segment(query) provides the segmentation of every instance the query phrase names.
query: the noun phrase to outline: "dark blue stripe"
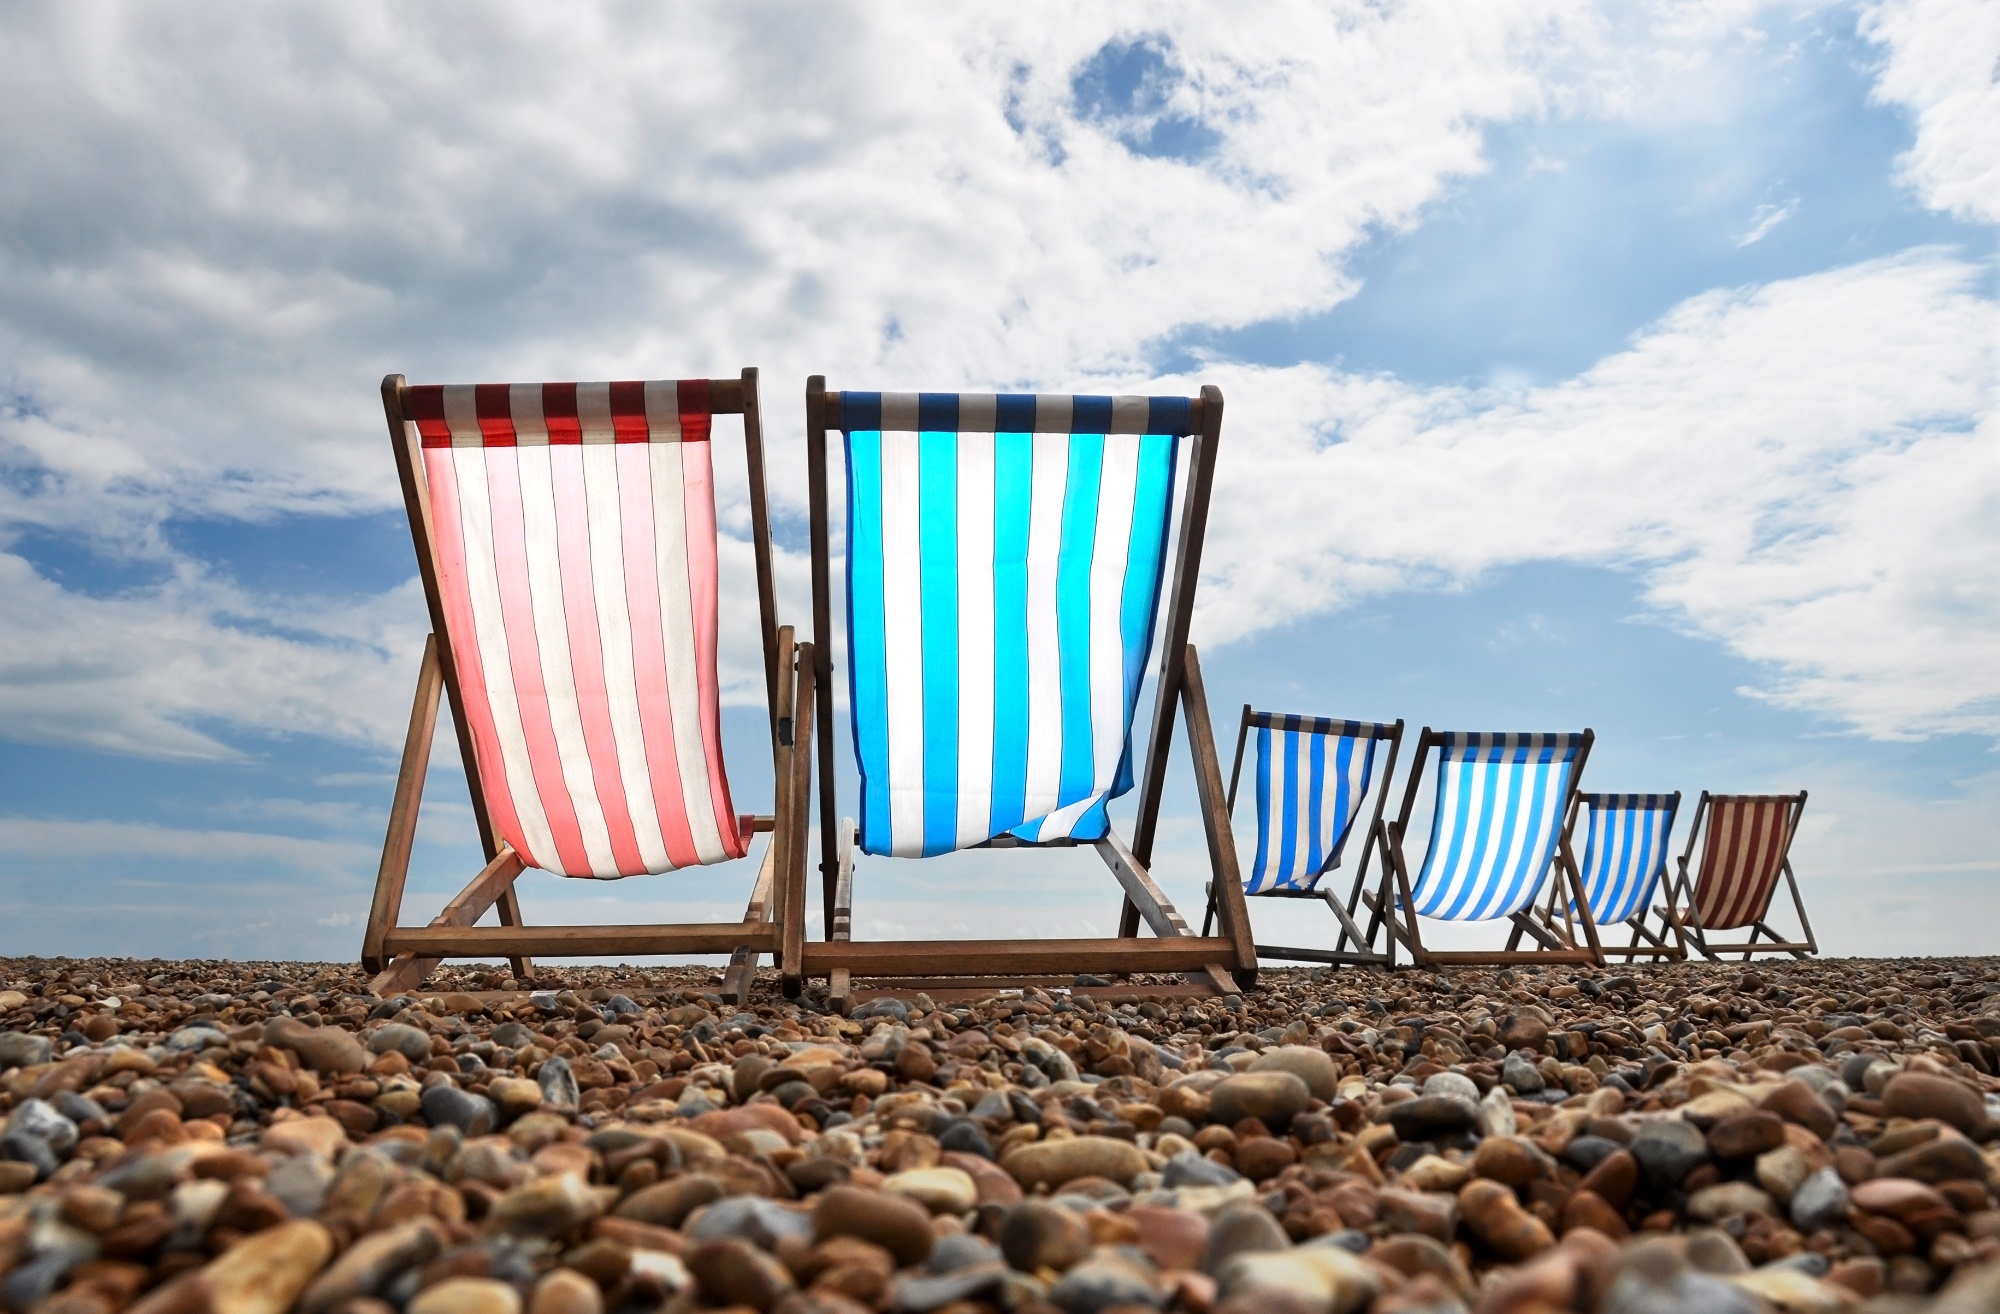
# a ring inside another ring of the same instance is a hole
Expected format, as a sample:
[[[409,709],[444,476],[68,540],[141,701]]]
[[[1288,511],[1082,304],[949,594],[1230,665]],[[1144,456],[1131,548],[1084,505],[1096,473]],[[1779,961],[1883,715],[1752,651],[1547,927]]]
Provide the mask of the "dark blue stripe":
[[[890,819],[883,559],[881,516],[881,441],[879,431],[848,434],[848,521],[849,665],[854,744],[861,781],[860,842],[864,852],[879,854],[891,853],[893,840]]]
[[[1191,405],[1187,397],[1149,397],[1148,433],[1179,436],[1190,432]]]
[[[879,431],[881,426],[881,394],[877,392],[842,392],[841,397],[841,427],[851,433]]]
[[[1062,723],[1062,741],[1058,808],[1080,801],[1094,792],[1095,778],[1091,707],[1090,654],[1090,580],[1102,473],[1103,437],[1079,434],[1070,441],[1064,494],[1056,587],[1057,632]]]
[[[918,430],[923,433],[937,433],[954,434],[958,433],[959,395],[955,393],[920,393],[918,404]]]
[[[1072,397],[1072,414],[1070,433],[1080,435],[1104,435],[1110,431],[1113,411],[1111,396],[1077,395]]]
[[[1283,767],[1279,776],[1283,792],[1277,803],[1278,820],[1281,827],[1277,863],[1281,886],[1290,887],[1294,885],[1299,863],[1297,848],[1297,824],[1301,784],[1296,766],[1297,732],[1287,731],[1275,743]]]
[[[1031,434],[1035,432],[1036,406],[1034,394],[997,394],[995,428],[997,434]]]
[[[1164,578],[1164,564],[1176,473],[1176,440],[1168,436],[1141,437],[1129,551],[1120,606],[1120,632],[1124,655],[1124,722],[1130,727],[1145,674]],[[1133,787],[1129,728],[1112,797],[1121,796]]]
[[[919,515],[923,674],[924,760],[923,850],[926,856],[953,851],[957,846],[957,818],[960,700],[958,609],[957,438],[954,432],[924,432],[919,435]]]
[[[994,707],[991,834],[1001,834],[1024,822],[1025,782],[1028,753],[1027,561],[1032,490],[1033,439],[1026,431],[1007,430],[995,435],[995,485],[994,604],[995,618]]]

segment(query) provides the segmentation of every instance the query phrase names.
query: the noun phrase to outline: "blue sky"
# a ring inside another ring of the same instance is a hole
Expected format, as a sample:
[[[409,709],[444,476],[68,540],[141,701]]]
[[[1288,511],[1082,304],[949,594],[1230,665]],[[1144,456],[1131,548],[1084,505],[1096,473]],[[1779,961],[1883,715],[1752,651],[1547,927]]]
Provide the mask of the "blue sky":
[[[459,49],[442,18],[409,34],[439,60],[429,80],[382,68],[392,11],[295,4],[241,33],[134,8],[24,22],[0,44],[26,100],[0,214],[0,619],[0,951],[350,958],[357,947],[425,622],[374,393],[382,372],[457,379],[764,372],[786,614],[805,626],[799,390],[808,371],[854,386],[1162,390],[1218,381],[1230,398],[1219,507],[1198,625],[1220,734],[1241,705],[1467,729],[1597,729],[1588,783],[1615,790],[1813,791],[1797,862],[1820,941],[1834,953],[1964,953],[1989,947],[1959,911],[2000,884],[2000,644],[1994,226],[2000,219],[1999,21],[1940,0],[1883,6],[1649,7],[1281,8],[1239,31],[1190,6],[1106,19],[706,8],[633,34],[592,18],[553,34],[529,11],[502,11],[487,47]],[[929,864],[869,863],[859,887],[860,934],[1108,930],[1116,891],[1086,855],[975,854]],[[737,917],[750,874],[731,868],[602,886],[526,878],[531,919]],[[440,740],[407,913],[427,916],[478,866],[462,778]],[[749,647],[726,641],[728,746],[738,802],[769,796]],[[1189,782],[1171,777],[1159,874],[1186,911],[1205,877]],[[592,71],[592,90],[500,94],[538,61]],[[316,72],[287,79],[242,54],[311,49]],[[741,585],[741,490],[720,493]],[[1479,943],[1492,927],[1442,931],[1441,943]]]

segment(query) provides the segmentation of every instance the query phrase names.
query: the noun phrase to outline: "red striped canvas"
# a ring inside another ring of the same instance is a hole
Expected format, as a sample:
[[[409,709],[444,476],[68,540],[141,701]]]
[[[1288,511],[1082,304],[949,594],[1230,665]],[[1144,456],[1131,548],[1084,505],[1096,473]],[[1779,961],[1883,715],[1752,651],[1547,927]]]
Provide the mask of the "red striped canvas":
[[[1705,930],[1725,930],[1749,925],[1766,915],[1790,840],[1791,810],[1797,802],[1796,796],[1712,796],[1709,801],[1708,835],[1695,888],[1695,905],[1700,924]]]
[[[566,876],[609,878],[664,871],[741,857],[747,845],[733,810],[721,752],[716,662],[717,564],[707,381],[413,386],[407,409],[422,444],[440,593],[488,809],[496,831],[532,865]]]

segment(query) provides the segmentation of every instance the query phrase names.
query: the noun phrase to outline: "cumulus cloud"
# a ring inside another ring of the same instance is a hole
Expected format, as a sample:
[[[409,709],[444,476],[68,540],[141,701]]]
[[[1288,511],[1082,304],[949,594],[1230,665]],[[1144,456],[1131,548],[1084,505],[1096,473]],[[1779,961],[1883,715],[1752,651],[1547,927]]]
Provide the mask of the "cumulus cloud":
[[[2000,115],[2000,10],[1979,0],[1890,0],[1866,7],[1861,24],[1861,33],[1886,48],[1887,60],[1877,77],[1874,94],[1880,101],[1906,108],[1916,116],[1916,143],[1899,161],[1903,178],[1929,206],[1971,221],[2000,223]]]

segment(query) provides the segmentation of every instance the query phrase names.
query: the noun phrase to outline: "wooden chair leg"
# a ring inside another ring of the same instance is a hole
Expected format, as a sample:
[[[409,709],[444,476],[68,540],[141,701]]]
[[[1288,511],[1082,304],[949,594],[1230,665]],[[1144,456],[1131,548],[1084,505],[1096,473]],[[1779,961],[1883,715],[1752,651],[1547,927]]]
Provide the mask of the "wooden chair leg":
[[[429,924],[435,927],[471,927],[510,890],[513,882],[525,867],[520,855],[510,847],[503,846],[501,852]],[[384,997],[416,988],[443,959],[401,953],[371,983],[372,992]]]
[[[769,922],[775,911],[773,896],[779,834],[775,830],[766,852],[743,919],[747,923],[757,924]],[[751,985],[760,955],[758,950],[750,946],[741,946],[733,953],[729,966],[725,969],[722,995],[739,1009],[748,1005]]]
[[[502,894],[497,906],[500,921],[503,926],[520,927],[525,925],[516,888],[511,883]],[[534,968],[532,960],[523,954],[509,957],[510,970],[516,979],[524,983],[532,982],[534,978]]]
[[[371,908],[365,928],[361,959],[364,970],[374,975],[384,971],[383,936],[398,923],[428,763],[444,683],[438,641],[433,633],[426,640]]]
[[[832,905],[833,919],[828,927],[827,939],[837,941],[851,940],[851,912],[856,824],[853,818],[842,818],[839,825],[837,877]],[[829,981],[829,1004],[838,1014],[845,1016],[848,1010],[851,980],[849,969],[843,967],[831,969]]]

